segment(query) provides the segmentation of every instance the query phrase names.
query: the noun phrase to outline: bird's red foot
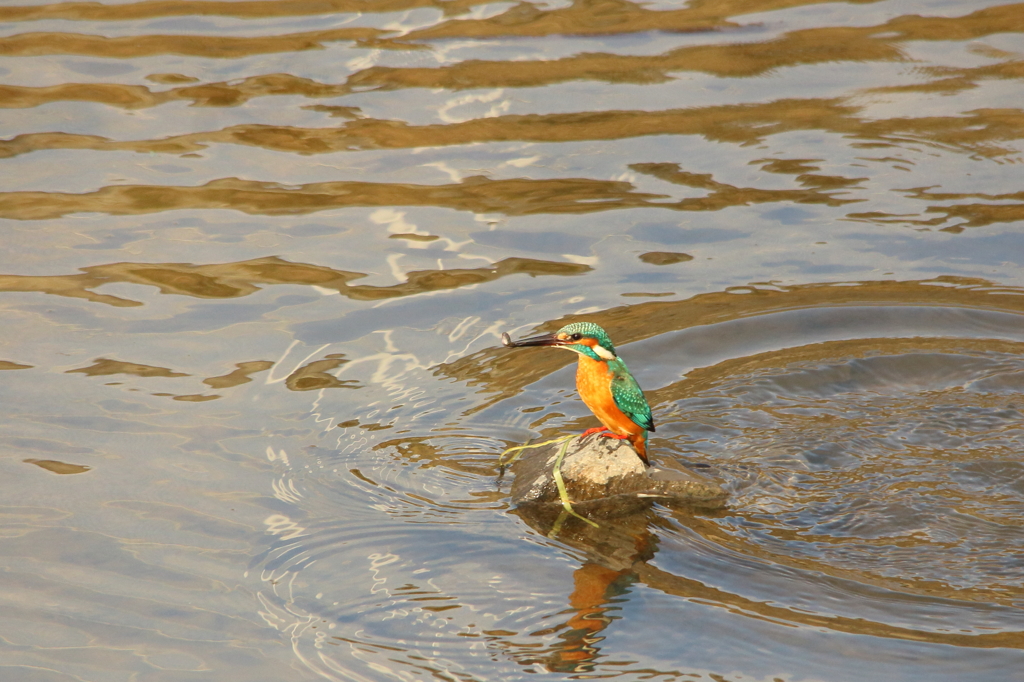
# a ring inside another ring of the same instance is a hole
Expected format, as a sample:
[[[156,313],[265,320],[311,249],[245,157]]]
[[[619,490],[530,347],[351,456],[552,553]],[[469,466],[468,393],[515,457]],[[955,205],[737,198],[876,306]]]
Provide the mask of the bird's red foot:
[[[612,432],[607,427],[601,426],[603,427],[595,427],[587,430],[581,434],[580,439],[585,438],[596,433],[601,437],[613,438],[621,440],[630,437],[627,435],[619,435]]]

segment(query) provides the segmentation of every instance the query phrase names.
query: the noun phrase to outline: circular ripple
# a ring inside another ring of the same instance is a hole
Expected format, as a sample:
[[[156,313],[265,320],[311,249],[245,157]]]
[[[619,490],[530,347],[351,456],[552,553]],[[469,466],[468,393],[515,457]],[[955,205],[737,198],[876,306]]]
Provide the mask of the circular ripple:
[[[299,660],[328,679],[522,677],[543,670],[614,676],[700,677],[726,656],[744,670],[768,679],[800,656],[800,670],[824,678],[833,675],[836,655],[857,663],[857,670],[878,679],[907,659],[931,679],[1002,674],[1020,661],[1024,626],[1024,467],[1020,454],[1024,408],[1024,330],[1019,316],[974,310],[821,310],[791,311],[671,332],[621,349],[647,390],[659,426],[651,447],[660,466],[696,465],[717,472],[733,494],[727,510],[708,513],[658,508],[630,518],[602,520],[599,530],[569,520],[557,529],[509,516],[504,489],[494,481],[496,456],[510,441],[589,427],[587,412],[568,391],[573,369],[558,367],[522,390],[468,397],[464,387],[423,371],[403,378],[432,398],[429,405],[373,400],[359,428],[326,438],[334,449],[308,449],[281,463],[280,509],[266,520],[272,543],[251,567],[262,580],[261,615],[289,636]],[[651,623],[686,626],[684,641],[646,631]],[[389,414],[385,429],[372,426],[375,413]],[[601,650],[641,653],[609,659]]]

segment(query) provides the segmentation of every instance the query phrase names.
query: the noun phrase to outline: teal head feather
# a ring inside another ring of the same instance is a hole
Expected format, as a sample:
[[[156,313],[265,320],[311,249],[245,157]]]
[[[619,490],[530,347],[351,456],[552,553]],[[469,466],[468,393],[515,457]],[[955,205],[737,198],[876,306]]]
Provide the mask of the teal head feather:
[[[605,330],[597,324],[590,322],[576,322],[564,326],[554,335],[559,338],[564,338],[567,342],[563,347],[589,357],[594,360],[603,361],[615,359],[617,355],[613,343]],[[587,344],[578,342],[586,338],[592,339],[598,343],[600,350]]]

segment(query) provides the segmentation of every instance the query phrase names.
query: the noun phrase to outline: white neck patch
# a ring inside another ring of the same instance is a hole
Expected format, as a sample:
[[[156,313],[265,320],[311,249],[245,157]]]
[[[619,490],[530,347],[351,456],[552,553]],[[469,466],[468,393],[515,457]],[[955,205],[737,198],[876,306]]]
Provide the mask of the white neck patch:
[[[598,357],[604,360],[609,361],[615,359],[618,357],[598,344],[597,345],[590,347]],[[585,355],[584,352],[575,348],[570,345],[558,347],[575,352],[581,355]]]

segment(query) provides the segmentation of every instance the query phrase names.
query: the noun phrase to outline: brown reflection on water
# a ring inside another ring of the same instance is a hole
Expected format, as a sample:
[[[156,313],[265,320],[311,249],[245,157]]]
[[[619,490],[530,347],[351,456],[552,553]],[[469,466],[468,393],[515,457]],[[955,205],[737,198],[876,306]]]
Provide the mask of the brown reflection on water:
[[[325,358],[311,362],[299,368],[286,378],[286,386],[292,391],[305,391],[329,388],[360,388],[358,382],[350,380],[340,380],[329,372],[348,362],[342,354],[328,354]]]
[[[959,116],[859,120],[854,108],[837,100],[782,100],[765,104],[735,105],[649,112],[616,111],[496,117],[448,125],[411,126],[403,122],[359,119],[334,128],[300,128],[288,126],[238,125],[215,132],[194,133],[156,140],[114,141],[98,136],[56,132],[23,134],[0,143],[0,158],[48,149],[124,150],[181,154],[197,152],[214,143],[232,143],[303,155],[351,150],[432,147],[494,141],[556,142],[621,139],[645,135],[699,135],[711,140],[752,144],[778,133],[815,129],[852,136],[871,146],[888,145],[909,137],[920,142],[962,148],[981,156],[998,157],[1013,151],[1000,143],[1024,138],[1024,111],[982,110]],[[458,183],[439,185],[345,181],[310,183],[294,187],[226,177],[195,186],[116,185],[81,194],[34,191],[0,193],[0,217],[21,220],[53,219],[79,211],[129,215],[184,209],[231,209],[255,215],[300,214],[347,207],[433,206],[477,213],[497,213],[512,216],[546,213],[580,214],[623,208],[657,208],[673,210],[715,210],[754,203],[792,201],[836,206],[865,198],[839,199],[834,192],[855,190],[863,179],[803,172],[796,176],[805,189],[782,190],[735,187],[666,163],[640,163],[630,168],[672,183],[712,191],[708,197],[668,201],[666,195],[637,192],[629,182],[576,178],[495,180],[473,175]],[[948,227],[948,231],[1022,219],[1020,195],[999,197],[1017,201],[1007,205],[970,204],[925,207],[926,212],[942,214],[931,220],[876,212],[851,212],[852,219],[934,226],[961,217],[965,224]],[[778,172],[776,160],[765,160],[765,171]],[[908,198],[935,199],[929,195],[910,192]]]
[[[33,106],[62,98],[103,102],[122,107],[153,106],[174,99],[190,99],[201,105],[234,106],[256,96],[289,94],[312,97],[339,96],[354,89],[390,90],[409,87],[454,90],[495,87],[538,87],[573,80],[640,83],[664,82],[680,71],[698,71],[725,77],[749,77],[792,66],[851,61],[904,61],[900,43],[915,41],[959,41],[1024,30],[1024,4],[1007,4],[956,17],[903,16],[871,27],[820,27],[790,32],[778,38],[759,42],[689,46],[652,56],[587,53],[559,59],[519,61],[513,69],[504,61],[470,60],[434,68],[369,67],[352,74],[344,84],[327,84],[283,74],[264,74],[236,82],[193,85],[156,93],[142,86],[70,84],[40,88],[5,86],[0,106]],[[680,10],[654,11],[620,0],[576,2],[569,7],[546,11],[524,3],[490,19],[451,21],[404,35],[400,40],[406,45],[437,38],[491,37],[562,34],[623,34],[651,31],[705,30],[730,24],[723,17],[812,3],[707,3]],[[17,55],[71,53],[120,58],[166,53],[233,58],[252,53],[315,49],[335,40],[373,40],[387,31],[349,28],[290,35],[244,38],[217,36],[135,36],[119,38],[53,33],[28,33],[0,39],[0,54]],[[1013,62],[962,69],[932,66],[919,72],[937,78],[931,83],[881,87],[874,92],[954,91],[972,87],[978,80],[1021,78],[1021,62]],[[232,3],[227,7],[203,8],[201,2],[129,4],[109,19],[131,19],[133,11],[141,15],[230,14],[249,16],[245,8],[259,3]],[[252,16],[286,15],[289,4],[300,16],[307,7],[282,2],[273,12],[251,11]],[[0,11],[14,18],[36,19],[32,8],[8,8]],[[63,18],[74,5],[47,6],[46,18]],[[471,3],[440,3],[448,12],[463,10]],[[325,2],[319,11],[345,11]],[[386,7],[374,6],[372,11],[389,11]]]
[[[192,376],[190,374],[174,371],[167,368],[131,362],[99,358],[90,366],[69,370],[64,373],[80,373],[93,377],[127,375],[145,378],[179,378]],[[307,390],[334,386],[345,387],[359,387],[348,385],[356,382],[341,382],[332,376],[326,375],[331,381],[320,380],[321,373],[317,371],[321,366],[330,370],[346,361],[329,359],[313,363],[296,371],[287,380],[288,387],[293,390]],[[250,375],[270,369],[274,363],[270,361],[238,362],[235,370],[229,374],[205,379],[203,383],[215,389],[223,389],[235,387],[252,381]],[[159,397],[167,397],[180,402],[205,402],[223,397],[216,394],[180,394],[165,392],[156,392],[150,394]],[[120,385],[119,381],[107,385]],[[20,366],[15,368],[27,368],[30,366]]]
[[[301,284],[335,290],[342,295],[355,300],[370,301],[401,297],[432,291],[446,290],[491,281],[514,274],[569,276],[582,274],[592,270],[588,265],[519,258],[508,258],[484,268],[414,271],[407,273],[405,282],[389,286],[349,285],[349,281],[367,276],[363,273],[336,270],[321,266],[290,262],[274,256],[245,261],[209,265],[134,263],[116,263],[82,268],[86,274],[51,276],[0,275],[0,291],[35,292],[83,299],[120,307],[142,305],[140,301],[99,294],[92,289],[111,283],[129,283],[157,287],[161,293],[203,298],[232,298],[246,296],[260,290],[260,285]]]
[[[236,363],[236,369],[228,374],[204,379],[203,382],[214,389],[220,389],[233,387],[247,383],[252,381],[251,375],[268,370],[275,364],[271,361],[252,361]]]
[[[545,11],[527,3],[521,3],[494,17],[475,20],[453,20],[406,34],[401,40],[410,42],[457,38],[531,37],[557,35],[600,35],[659,31],[686,32],[719,30],[738,26],[726,18],[818,3],[787,0],[754,3],[747,0],[734,0],[730,2],[698,2],[677,10],[648,10],[639,4],[622,0],[584,0],[565,7]],[[774,41],[747,48],[752,54],[770,53],[771,66],[760,66],[761,70],[772,68],[781,60],[833,61],[845,58],[860,59],[871,58],[872,52],[894,59],[901,55],[888,44],[901,40],[927,40],[962,39],[999,32],[1020,30],[1022,24],[1019,4],[978,10],[963,18],[901,16],[877,27],[811,29],[790,34],[789,43],[778,44]],[[679,60],[690,68],[702,68],[700,59]],[[722,60],[742,65],[741,53]],[[858,40],[878,46],[876,50],[865,49]],[[892,35],[877,35],[884,30]]]
[[[110,295],[98,294],[91,289],[112,280],[87,274],[80,275],[46,276],[0,275],[0,291],[9,292],[33,292],[84,299],[119,307],[140,306],[141,302]]]
[[[457,184],[438,185],[356,182],[328,182],[307,184],[291,190],[277,184],[228,178],[212,181],[200,187],[139,185],[108,186],[94,192],[79,194],[47,192],[28,192],[0,193],[0,217],[21,220],[52,219],[79,212],[98,212],[117,215],[136,215],[180,209],[234,209],[248,214],[275,215],[307,214],[334,208],[356,207],[434,206],[478,213],[500,213],[508,215],[527,215],[541,213],[585,214],[608,209],[661,205],[650,201],[664,196],[635,192],[628,182],[575,179],[530,180],[526,179],[493,180],[483,177],[470,177]]]
[[[660,266],[692,261],[694,257],[686,253],[673,252],[647,252],[639,256],[639,260],[645,263]]]
[[[507,61],[467,60],[434,68],[372,66],[334,84],[282,73],[249,75],[236,82],[188,83],[188,76],[154,74],[150,80],[181,85],[157,93],[143,85],[68,83],[42,87],[0,86],[0,107],[31,107],[59,100],[90,101],[126,108],[154,107],[178,99],[202,106],[237,106],[254,97],[277,95],[330,98],[357,91],[424,88],[449,90],[502,87],[541,87],[574,80],[639,83],[664,82],[680,71],[698,71],[724,77],[751,77],[788,67],[837,62],[904,61],[901,44],[924,41],[961,41],[1024,31],[1024,5],[1018,3],[986,8],[958,17],[901,16],[878,25],[857,27],[818,27],[794,31],[768,41],[686,46],[653,57],[589,52],[559,59],[517,61],[512,69]],[[0,155],[10,156],[42,149],[134,150],[142,152],[189,153],[218,142],[310,154],[362,149],[431,147],[511,140],[550,142],[611,139],[663,134],[697,134],[712,140],[751,143],[788,130],[821,129],[878,143],[909,139],[961,148],[989,158],[1015,153],[1003,143],[1024,137],[1024,115],[1018,110],[979,109],[959,115],[858,119],[859,106],[832,99],[786,99],[775,102],[655,111],[610,111],[567,114],[502,116],[445,125],[411,125],[395,120],[362,119],[329,129],[244,125],[153,140],[114,141],[97,136],[49,132],[22,135],[0,145]],[[684,9],[656,11],[622,0],[590,0],[550,10],[522,2],[491,18],[449,20],[396,38],[406,49],[434,39],[613,34],[720,29],[732,25],[725,17],[809,4],[795,1],[698,3]],[[381,41],[388,31],[369,28],[344,28],[291,35],[244,37],[186,35],[109,37],[39,32],[0,38],[0,54],[13,56],[71,53],[121,59],[167,53],[227,58],[256,53],[316,49],[331,41]],[[120,20],[153,16],[216,15],[263,17],[354,11],[359,2],[222,3],[144,2],[109,10],[77,4],[0,9],[0,21],[51,18]],[[915,73],[935,78],[931,82],[875,88],[872,92],[957,92],[989,79],[1019,79],[1024,73],[1023,63],[998,50],[1002,63],[969,68],[923,67]],[[434,6],[452,15],[479,3],[395,2],[365,7],[367,11],[384,12]],[[357,116],[352,107],[329,107],[329,115]]]
[[[65,475],[83,473],[92,470],[89,466],[73,464],[55,460],[49,460],[33,459],[32,458],[21,460],[26,463],[34,464],[39,467],[56,474]]]
[[[953,277],[941,277],[933,280],[900,282],[872,281],[837,284],[813,284],[784,287],[767,283],[698,295],[688,300],[663,302],[653,301],[624,306],[580,316],[567,316],[537,326],[537,332],[552,331],[574,321],[591,321],[600,324],[619,345],[690,327],[719,323],[738,318],[802,308],[831,307],[854,305],[906,305],[981,308],[1024,314],[1024,298],[1020,291],[1004,288],[984,280]],[[471,386],[483,386],[495,395],[475,409],[481,409],[519,393],[528,385],[574,361],[568,354],[546,353],[515,353],[496,347],[439,366],[437,372],[466,382]]]
[[[173,371],[169,369],[147,365],[100,358],[95,361],[91,366],[67,371],[66,373],[82,373],[88,376],[108,376],[120,374],[125,374],[143,377],[186,377],[188,374]]]
[[[336,97],[350,93],[352,89],[346,86],[323,84],[309,79],[286,74],[264,74],[244,78],[237,82],[214,82],[155,91],[144,85],[97,83],[70,83],[41,87],[0,85],[0,108],[28,108],[59,101],[81,101],[94,102],[126,109],[152,108],[172,101],[190,101],[193,106],[214,106],[225,107],[238,106],[255,97],[279,95],[293,95],[309,97]],[[151,74],[148,79],[157,82],[168,83],[193,82],[197,79],[177,74]]]
[[[125,59],[171,54],[178,54],[196,57],[234,59],[257,54],[323,49],[324,43],[338,41],[358,41],[365,44],[379,46],[377,39],[381,32],[371,28],[341,28],[330,30],[262,37],[238,37],[191,35],[147,35],[112,37],[71,33],[41,32],[27,33],[0,38],[0,56],[37,56],[63,54]]]
[[[986,80],[1007,80],[1024,78],[1024,61],[1008,61],[1000,63],[976,67],[961,68],[951,67],[922,67],[921,72],[937,78],[931,82],[872,88],[870,93],[940,92],[946,94],[953,94],[978,87],[979,82]],[[979,52],[984,56],[1009,59],[1015,56],[998,50],[994,55],[986,50],[978,49],[972,51]]]
[[[966,227],[979,227],[998,223],[1024,221],[1024,200],[1024,192],[1002,193],[1004,194],[935,192],[928,188],[910,188],[901,191],[908,197],[932,202],[937,201],[962,201],[966,199],[978,198],[993,201],[1015,201],[1019,203],[995,204],[969,203],[959,203],[946,206],[929,206],[924,213],[941,214],[937,217],[929,219],[918,219],[878,212],[849,213],[847,217],[856,220],[863,220],[879,223],[898,223],[927,227],[940,225],[954,217],[961,219],[961,223],[942,228],[941,231],[957,234],[963,232]],[[1015,112],[1014,117],[1024,122],[1024,117]]]
[[[655,56],[624,56],[592,53],[544,62],[521,62],[513,69],[497,70],[498,62],[473,61],[437,69],[367,69],[348,83],[406,87],[506,87],[549,84],[570,79],[593,79],[621,82],[649,83],[667,80],[670,72],[697,71],[732,77],[759,75],[780,67],[843,61],[903,61],[900,42],[927,40],[963,40],[1023,29],[1022,4],[1011,4],[987,8],[959,17],[902,16],[874,26],[852,27],[821,27],[790,32],[775,40],[729,45],[688,46]],[[484,21],[454,21],[407,34],[400,39],[404,41],[428,40],[439,37],[483,37],[548,35],[566,33],[585,35],[655,31],[686,31],[719,29],[734,25],[724,17],[817,3],[789,2],[741,3],[696,3],[686,9],[671,11],[649,11],[627,2],[578,2],[569,7],[541,14],[544,19],[528,21],[502,21],[519,8]],[[599,22],[590,12],[596,7],[622,10],[616,19]],[[562,18],[573,13],[571,21]]]
[[[0,7],[0,21],[24,21],[50,19],[101,21],[136,20],[178,16],[224,16],[250,19],[357,12],[395,12],[432,6],[448,14],[464,12],[479,4],[483,4],[482,0],[242,0],[238,1],[198,0],[147,0],[140,2],[112,5],[89,2],[70,2],[53,4]]]
[[[166,393],[154,393],[153,396],[165,396],[170,397],[174,400],[184,402],[192,402],[196,403],[209,401],[218,399],[222,396],[218,395],[196,394],[177,395]]]
[[[485,19],[464,19],[452,20],[427,28],[411,32],[402,38],[405,42],[460,38],[490,39],[509,36],[522,37],[537,37],[557,35],[600,35],[657,31],[689,32],[710,30],[736,25],[724,20],[725,15],[751,10],[748,2],[697,3],[694,7],[675,10],[648,10],[640,4],[623,0],[579,0],[567,6],[546,10],[525,2],[514,5],[501,14]],[[804,2],[787,2],[783,1],[762,4],[761,9],[766,10]]]
[[[805,171],[818,168],[809,165],[812,160],[793,160],[785,165],[773,159],[766,159],[762,161],[770,172],[781,173],[791,172],[796,175],[796,180],[807,188],[800,190],[770,190],[754,188],[742,188],[715,181],[710,174],[700,174],[683,171],[677,163],[647,163],[630,165],[631,169],[674,184],[711,191],[707,197],[681,200],[672,207],[681,210],[719,210],[732,206],[777,202],[788,202],[837,206],[864,200],[838,198],[820,189],[839,190],[856,186],[866,178],[850,178],[820,175]]]
[[[857,119],[858,107],[838,99],[791,99],[760,103],[709,106],[653,111],[627,110],[500,116],[447,124],[411,125],[403,121],[360,118],[335,127],[321,128],[248,124],[227,127],[221,130],[185,134],[154,140],[115,141],[99,136],[68,133],[27,133],[0,143],[0,159],[46,149],[80,149],[181,154],[201,151],[211,144],[228,143],[303,154],[314,154],[373,149],[400,149],[447,146],[499,141],[558,142],[625,139],[648,135],[698,135],[714,141],[754,144],[772,135],[799,130],[814,129],[855,136],[869,141],[889,141],[893,136],[912,135],[933,143],[964,147],[985,155],[1008,152],[994,143],[1022,138],[1024,115],[1017,111],[976,111],[965,116],[878,119]],[[982,125],[990,114],[998,125]],[[123,98],[131,101],[138,96],[133,90]],[[228,97],[224,91],[212,89],[206,92]]]
[[[98,377],[120,375],[128,375],[146,378],[175,378],[188,377],[192,375],[165,368],[137,363],[100,358],[89,366],[66,371],[65,373],[81,373],[89,376]],[[346,360],[338,360],[330,354],[326,360],[320,360],[297,370],[287,380],[288,387],[293,390],[307,390],[334,386],[347,387],[356,382],[340,382],[333,376],[325,375],[330,381],[323,380],[321,376],[323,372],[343,364]],[[237,362],[235,370],[229,374],[204,379],[203,383],[215,389],[223,389],[235,387],[252,381],[251,375],[271,368],[275,364],[270,361]],[[150,394],[184,402],[203,402],[218,399],[221,395],[195,394],[180,394],[160,392]]]

